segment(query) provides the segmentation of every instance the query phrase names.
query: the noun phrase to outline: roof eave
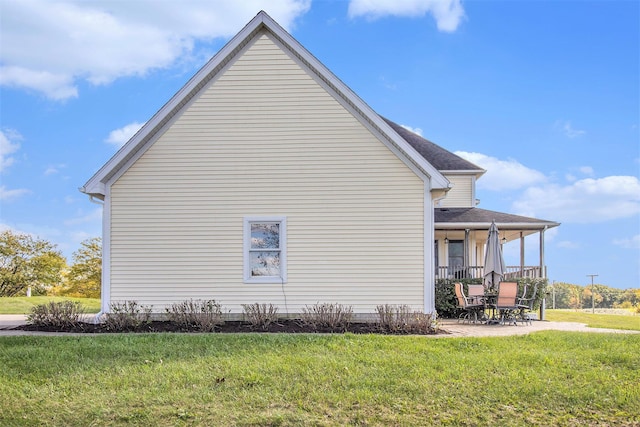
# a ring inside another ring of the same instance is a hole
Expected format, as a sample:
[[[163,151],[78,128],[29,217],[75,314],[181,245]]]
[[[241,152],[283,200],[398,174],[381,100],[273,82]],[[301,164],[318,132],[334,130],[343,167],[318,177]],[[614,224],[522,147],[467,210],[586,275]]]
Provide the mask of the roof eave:
[[[483,175],[487,172],[485,169],[472,169],[474,170],[468,169],[470,170],[441,170],[439,171],[443,174],[458,175],[475,175],[477,179],[478,178]]]
[[[499,222],[495,223],[499,230],[542,230],[556,227],[560,225],[560,223],[552,222],[519,222],[515,223]],[[435,222],[434,225],[436,229],[445,230],[480,229],[489,229],[491,222]]]

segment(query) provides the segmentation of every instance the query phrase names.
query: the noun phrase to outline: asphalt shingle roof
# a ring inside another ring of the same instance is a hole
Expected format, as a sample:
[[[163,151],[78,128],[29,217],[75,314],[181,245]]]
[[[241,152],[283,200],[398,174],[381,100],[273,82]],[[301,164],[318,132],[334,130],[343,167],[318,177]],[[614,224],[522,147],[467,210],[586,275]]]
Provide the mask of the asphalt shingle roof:
[[[422,156],[434,167],[439,171],[478,171],[478,173],[484,172],[483,169],[430,141],[383,117],[381,118],[388,124]]]
[[[554,227],[560,224],[550,221],[522,216],[471,207],[466,208],[434,208],[434,222],[437,224],[451,223],[470,224],[489,224],[494,221],[503,227],[513,224],[521,225],[526,224],[534,228]]]

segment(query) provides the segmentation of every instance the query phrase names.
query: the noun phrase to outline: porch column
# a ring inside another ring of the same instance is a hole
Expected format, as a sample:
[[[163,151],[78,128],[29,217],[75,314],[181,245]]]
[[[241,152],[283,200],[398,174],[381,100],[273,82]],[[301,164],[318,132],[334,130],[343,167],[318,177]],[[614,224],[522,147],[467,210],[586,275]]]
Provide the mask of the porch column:
[[[524,277],[524,272],[525,252],[525,239],[524,234],[521,230],[520,235],[520,277]]]
[[[470,264],[469,259],[470,248],[469,235],[469,229],[465,229],[464,242],[464,267],[466,272],[465,276],[469,276],[470,269],[469,268]]]
[[[544,238],[544,234],[547,228],[547,226],[546,226],[541,230],[540,231],[540,236],[539,234],[540,240],[540,272],[541,278],[545,278],[547,277],[545,264],[544,247],[545,242]]]

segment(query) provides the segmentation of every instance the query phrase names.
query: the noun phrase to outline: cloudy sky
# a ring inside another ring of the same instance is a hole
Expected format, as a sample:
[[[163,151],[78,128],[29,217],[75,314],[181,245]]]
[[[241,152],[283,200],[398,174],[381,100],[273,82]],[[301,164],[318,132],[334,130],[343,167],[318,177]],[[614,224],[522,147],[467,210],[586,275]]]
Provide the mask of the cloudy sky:
[[[633,1],[527,1],[385,0],[317,1],[309,0],[178,1],[148,0],[114,1],[0,0],[0,228],[33,234],[57,244],[68,258],[84,239],[101,234],[101,209],[77,191],[190,77],[261,9],[265,10],[376,111],[488,170],[478,183],[479,207],[562,222],[561,226],[547,233],[546,257],[551,280],[588,284],[587,274],[598,274],[596,282],[619,288],[640,287],[640,23],[640,3]],[[527,239],[527,263],[537,264],[537,237]],[[518,264],[518,245],[506,248],[507,264]]]

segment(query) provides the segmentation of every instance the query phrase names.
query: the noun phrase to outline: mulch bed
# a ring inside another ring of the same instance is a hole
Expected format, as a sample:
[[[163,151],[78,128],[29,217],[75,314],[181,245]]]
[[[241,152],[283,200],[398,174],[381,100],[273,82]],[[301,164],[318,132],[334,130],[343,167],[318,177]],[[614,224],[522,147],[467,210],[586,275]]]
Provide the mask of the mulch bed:
[[[265,328],[255,327],[248,322],[236,321],[228,321],[216,328],[215,333],[246,333],[251,332],[274,333],[342,333],[367,334],[371,333],[400,335],[415,334],[426,335],[416,331],[387,331],[382,329],[376,323],[351,323],[345,328],[316,327],[303,323],[298,320],[280,320],[269,325]],[[130,332],[134,333],[155,332],[186,332],[197,333],[202,332],[196,327],[185,327],[169,321],[152,321],[137,328],[124,330],[116,330],[110,329],[104,324],[97,324],[80,322],[74,326],[64,327],[41,326],[29,324],[13,328],[17,330],[49,332],[84,333],[115,333]],[[440,333],[443,331],[432,331],[428,334]]]

